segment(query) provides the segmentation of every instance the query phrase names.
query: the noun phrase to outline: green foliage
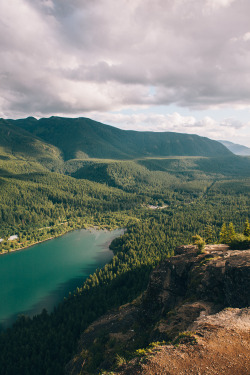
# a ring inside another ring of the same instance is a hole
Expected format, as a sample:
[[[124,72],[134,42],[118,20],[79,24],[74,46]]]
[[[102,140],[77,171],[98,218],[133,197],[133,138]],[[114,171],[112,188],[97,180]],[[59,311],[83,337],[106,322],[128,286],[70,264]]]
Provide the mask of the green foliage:
[[[230,244],[234,239],[236,234],[235,231],[234,226],[232,222],[230,222],[228,228],[228,240]]]
[[[247,218],[244,224],[244,228],[243,232],[244,236],[245,236],[249,237],[250,235],[250,226],[249,221]]]
[[[140,357],[144,357],[148,355],[150,352],[151,354],[151,349],[147,349],[141,348],[143,349],[137,349],[135,352],[135,356]]]
[[[166,345],[166,342],[164,341],[160,341],[162,342],[156,341],[158,342],[152,342],[145,348],[140,348],[136,350],[133,354],[133,356],[141,358],[143,358],[151,354],[152,354],[153,350],[156,349],[161,346]]]
[[[178,333],[180,334],[173,340],[173,345],[177,346],[181,344],[189,344],[193,345],[197,344],[197,340],[195,336],[195,332],[185,331],[185,332]]]
[[[205,246],[205,244],[206,244],[204,239],[199,235],[194,235],[192,238],[193,243],[196,245],[197,245],[198,249],[200,253],[204,250]]]
[[[220,232],[220,243],[224,244],[228,244],[230,240],[229,239],[229,234],[227,226],[224,222],[223,224]]]
[[[119,367],[125,364],[127,363],[125,362],[127,362],[125,358],[117,354],[115,359],[115,363],[117,367]]]
[[[221,243],[225,243],[229,245],[231,249],[236,249],[240,250],[249,249],[250,247],[250,236],[246,236],[245,234],[235,232],[234,226],[232,222],[230,222],[228,228],[227,227],[225,223],[223,225],[220,234],[221,236]],[[248,233],[248,218],[245,222],[245,224],[243,233]],[[222,242],[223,238],[224,242]]]
[[[216,241],[214,233],[214,228],[211,226],[213,225],[207,224],[205,228],[205,242],[208,244],[214,243]]]
[[[149,345],[149,347],[154,348],[156,348],[160,346],[166,345],[166,341],[157,341],[155,342],[151,342]]]
[[[242,234],[237,233],[234,237],[233,239],[230,243],[230,248],[232,249],[239,250],[243,250],[250,249],[250,236],[245,236]]]

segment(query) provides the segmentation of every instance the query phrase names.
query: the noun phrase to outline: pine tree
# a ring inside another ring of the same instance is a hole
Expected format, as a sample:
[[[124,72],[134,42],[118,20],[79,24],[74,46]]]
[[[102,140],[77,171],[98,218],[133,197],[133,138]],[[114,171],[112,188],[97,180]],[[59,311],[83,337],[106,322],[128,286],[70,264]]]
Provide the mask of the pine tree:
[[[224,244],[228,244],[229,242],[229,235],[228,231],[227,226],[224,222],[223,224],[220,232],[220,238],[219,242]]]
[[[228,238],[230,244],[234,239],[236,235],[233,223],[231,222],[229,223],[228,232]]]
[[[250,236],[250,225],[248,220],[247,218],[244,225],[244,229],[243,234],[248,237]]]
[[[207,244],[210,244],[214,242],[213,229],[211,225],[206,225],[205,230],[205,240]]]

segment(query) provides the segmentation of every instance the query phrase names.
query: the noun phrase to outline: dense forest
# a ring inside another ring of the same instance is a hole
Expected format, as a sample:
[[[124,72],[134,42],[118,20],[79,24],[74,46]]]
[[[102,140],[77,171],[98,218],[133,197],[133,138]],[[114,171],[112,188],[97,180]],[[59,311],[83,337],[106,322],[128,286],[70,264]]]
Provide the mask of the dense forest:
[[[76,159],[65,160],[57,144],[49,144],[49,137],[53,137],[42,123],[36,128],[35,137],[39,132],[46,135],[46,140],[33,137],[29,131],[34,119],[29,119],[29,125],[10,123],[12,140],[2,138],[0,142],[0,239],[0,252],[7,252],[65,233],[70,230],[92,226],[110,229],[121,227],[127,228],[124,234],[110,244],[114,254],[112,261],[91,275],[50,314],[44,310],[41,314],[32,318],[21,316],[14,325],[0,334],[0,366],[2,375],[63,374],[66,363],[72,358],[82,331],[97,318],[109,310],[131,301],[140,295],[146,288],[151,270],[163,259],[174,255],[175,246],[191,243],[193,235],[199,235],[209,243],[220,242],[225,234],[228,239],[230,222],[234,224],[234,231],[239,233],[234,239],[234,247],[248,240],[247,220],[250,216],[249,204],[250,192],[250,158],[238,157],[226,152],[223,156],[192,155],[188,156],[141,157],[131,160],[118,160],[89,158],[79,152]],[[100,360],[101,351],[95,348],[89,371],[95,372]],[[17,146],[19,137],[25,137],[26,147]],[[8,240],[13,235],[19,236],[15,241]],[[2,132],[6,135],[4,122]]]

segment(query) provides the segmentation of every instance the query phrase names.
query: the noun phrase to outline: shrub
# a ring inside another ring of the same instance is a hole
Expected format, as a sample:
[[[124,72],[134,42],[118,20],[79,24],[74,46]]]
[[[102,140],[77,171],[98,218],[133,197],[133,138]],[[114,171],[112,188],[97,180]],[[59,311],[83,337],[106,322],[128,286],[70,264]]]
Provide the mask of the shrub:
[[[195,336],[194,337],[195,332],[186,331],[184,332],[179,333],[179,335],[174,339],[173,344],[174,345],[176,346],[180,344],[189,344],[193,345],[197,343],[197,340]]]
[[[156,348],[160,346],[166,345],[166,341],[160,341],[162,342],[158,341],[157,342],[153,342],[149,344],[149,347],[152,348]]]
[[[205,245],[206,244],[204,239],[199,235],[196,235],[192,237],[193,242],[196,246],[197,245],[199,252],[200,253],[202,253],[203,249],[204,251]]]
[[[116,361],[116,366],[119,367],[125,364],[126,364],[126,359],[123,357],[117,354],[116,356],[116,360],[115,363]]]
[[[145,349],[138,349],[135,351],[135,355],[139,357],[143,357],[147,355],[150,351],[151,350]]]
[[[230,246],[231,249],[239,250],[243,250],[250,249],[250,237],[248,237],[242,234],[236,234],[233,240],[231,241]]]

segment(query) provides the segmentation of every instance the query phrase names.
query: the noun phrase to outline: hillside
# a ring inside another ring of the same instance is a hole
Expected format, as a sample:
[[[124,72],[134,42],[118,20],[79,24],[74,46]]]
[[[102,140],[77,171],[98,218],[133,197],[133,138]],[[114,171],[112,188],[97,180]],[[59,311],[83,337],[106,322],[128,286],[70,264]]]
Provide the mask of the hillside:
[[[228,156],[232,154],[226,147],[215,141],[197,135],[193,135],[169,132],[147,132],[129,131],[123,130],[91,120],[87,118],[66,118],[54,117],[38,119],[30,117],[26,119],[16,120],[8,120],[9,123],[14,124],[45,141],[57,147],[63,154],[64,160],[89,158],[114,159],[132,159],[140,157],[161,156]]]
[[[60,164],[62,163],[61,153],[56,147],[42,140],[31,134],[24,129],[15,125],[15,123],[9,122],[0,118],[0,154],[1,160],[20,159],[18,160],[27,161],[38,162],[44,165],[48,166]]]
[[[239,144],[235,144],[235,143],[223,140],[218,141],[225,146],[233,153],[237,155],[246,156],[250,156],[250,148],[247,147]]]
[[[121,374],[126,375],[133,374],[148,375],[167,374],[171,375],[180,374],[222,374],[229,375],[238,374],[247,375],[250,364],[250,344],[249,340],[250,328],[250,297],[248,291],[250,287],[249,271],[250,267],[250,250],[240,251],[232,251],[225,245],[210,245],[205,248],[205,253],[199,254],[194,246],[182,246],[176,249],[176,256],[164,261],[152,272],[146,292],[138,299],[100,318],[91,325],[82,335],[79,343],[78,354],[67,366],[67,375],[72,375],[102,373],[113,370],[112,374]]]

